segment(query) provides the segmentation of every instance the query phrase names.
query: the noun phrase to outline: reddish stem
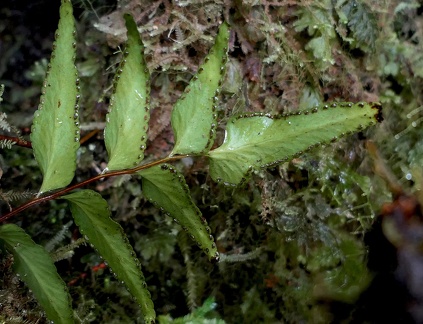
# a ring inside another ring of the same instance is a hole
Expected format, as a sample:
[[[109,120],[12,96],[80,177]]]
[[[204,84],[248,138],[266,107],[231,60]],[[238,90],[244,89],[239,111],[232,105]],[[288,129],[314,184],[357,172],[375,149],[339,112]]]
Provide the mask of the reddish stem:
[[[23,140],[17,137],[15,137],[4,135],[0,135],[0,140],[9,140],[13,142],[17,145],[19,146],[28,148],[32,148],[32,144],[31,141]],[[99,132],[101,130],[96,129],[90,132],[82,138],[81,137],[80,143],[81,145]]]
[[[34,198],[8,213],[0,217],[0,223],[6,221],[11,217],[17,214],[34,205],[51,200],[56,199],[61,196],[71,191],[82,187],[98,180],[119,175],[132,174],[137,172],[160,164],[175,161],[183,158],[187,156],[176,156],[172,157],[169,157],[162,159],[143,165],[138,166],[130,169],[121,170],[117,171],[113,171],[95,176],[91,178],[66,188],[60,190],[52,194],[46,196]]]
[[[32,148],[32,143],[29,141],[23,140],[17,137],[15,137],[4,135],[0,135],[0,140],[8,140],[14,142],[15,142],[16,145],[23,147]]]

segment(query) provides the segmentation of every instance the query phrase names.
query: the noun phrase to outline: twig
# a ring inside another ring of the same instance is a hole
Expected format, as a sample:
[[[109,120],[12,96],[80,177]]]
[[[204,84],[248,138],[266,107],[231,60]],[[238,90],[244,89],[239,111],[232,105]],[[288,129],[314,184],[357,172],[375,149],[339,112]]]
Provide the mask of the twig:
[[[39,197],[33,199],[27,202],[10,212],[0,217],[0,223],[6,221],[11,217],[23,211],[32,206],[37,205],[37,204],[55,199],[71,191],[82,187],[99,180],[105,178],[121,175],[129,174],[133,174],[137,172],[163,163],[167,163],[182,159],[188,156],[175,156],[173,157],[168,157],[143,165],[138,166],[130,169],[121,170],[117,171],[113,171],[106,173],[100,174],[91,178],[81,182],[74,185],[60,190],[54,193],[47,196]]]
[[[32,148],[32,143],[29,141],[24,140],[18,137],[14,137],[5,135],[0,135],[0,140],[8,140],[13,142],[17,145],[23,147]]]

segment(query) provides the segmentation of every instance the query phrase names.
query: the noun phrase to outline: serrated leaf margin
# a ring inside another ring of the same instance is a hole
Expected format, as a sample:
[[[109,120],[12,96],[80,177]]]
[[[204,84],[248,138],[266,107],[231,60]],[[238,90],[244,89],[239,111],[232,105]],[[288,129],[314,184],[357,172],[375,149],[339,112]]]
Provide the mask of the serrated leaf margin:
[[[43,182],[38,194],[67,186],[73,179],[76,167],[76,156],[80,139],[78,115],[79,105],[78,82],[77,71],[74,63],[76,50],[75,35],[75,29],[72,5],[69,0],[63,0],[60,9],[60,18],[52,53],[45,80],[43,84],[39,107],[34,116],[31,134],[33,152],[43,174]]]
[[[259,168],[266,168],[291,159],[317,146],[335,141],[340,137],[362,130],[383,120],[380,103],[365,103],[361,102],[356,104],[345,102],[340,103],[330,103],[304,111],[298,111],[290,114],[274,116],[270,114],[260,113],[246,113],[235,116],[228,122],[224,141],[222,145],[208,153],[210,160],[210,175],[214,181],[221,182],[228,185],[238,185],[245,181],[248,174]],[[316,126],[316,116],[320,111],[321,126]],[[289,136],[284,139],[282,132],[285,128]],[[313,138],[308,134],[313,131]],[[335,110],[337,115],[332,115]],[[280,139],[276,134],[281,134]]]
[[[0,245],[4,245],[14,258],[13,268],[21,280],[25,282],[32,291],[35,297],[46,313],[47,316],[51,321],[59,323],[70,324],[74,323],[73,317],[72,302],[65,283],[59,275],[51,257],[43,247],[35,243],[25,231],[16,225],[12,224],[0,225]]]
[[[150,116],[149,107],[149,92],[150,85],[149,74],[144,57],[144,46],[139,35],[135,21],[129,14],[125,14],[125,18],[128,38],[120,65],[117,70],[114,81],[113,89],[113,93],[111,97],[108,115],[106,117],[106,125],[104,131],[104,136],[106,147],[109,157],[109,161],[107,167],[107,171],[124,169],[133,167],[141,162],[144,158],[144,152],[146,147],[148,124]]]
[[[210,229],[205,218],[202,216],[201,212],[194,202],[191,196],[184,177],[172,166],[168,164],[161,164],[138,172],[142,179],[142,189],[143,195],[176,221],[181,226],[206,254],[213,263],[219,261],[219,254]]]
[[[60,197],[68,201],[74,219],[80,231],[104,259],[108,264],[119,280],[123,282],[138,302],[141,308],[146,323],[154,323],[156,314],[155,315],[154,307],[144,276],[141,270],[141,265],[121,226],[110,217],[111,215],[106,201],[102,198],[100,194],[91,190],[82,190]]]
[[[228,24],[222,23],[216,36],[215,43],[206,57],[203,64],[199,67],[198,72],[191,80],[189,84],[185,89],[183,94],[174,105],[171,117],[171,123],[175,137],[175,144],[170,156],[179,155],[199,155],[208,152],[213,144],[216,135],[217,119],[217,102],[223,76],[227,59],[229,32]]]

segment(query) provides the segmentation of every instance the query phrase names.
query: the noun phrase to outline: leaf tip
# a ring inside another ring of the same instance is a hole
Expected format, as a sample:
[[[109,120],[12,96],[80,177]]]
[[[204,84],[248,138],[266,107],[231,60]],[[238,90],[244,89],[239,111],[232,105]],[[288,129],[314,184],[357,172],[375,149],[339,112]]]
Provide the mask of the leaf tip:
[[[371,108],[376,110],[375,115],[375,117],[376,121],[380,123],[381,122],[384,120],[382,112],[382,107],[381,103],[377,102],[372,102],[368,104],[372,107]]]
[[[213,264],[215,264],[219,263],[220,259],[220,255],[219,252],[216,252],[214,256],[210,258],[210,262]]]

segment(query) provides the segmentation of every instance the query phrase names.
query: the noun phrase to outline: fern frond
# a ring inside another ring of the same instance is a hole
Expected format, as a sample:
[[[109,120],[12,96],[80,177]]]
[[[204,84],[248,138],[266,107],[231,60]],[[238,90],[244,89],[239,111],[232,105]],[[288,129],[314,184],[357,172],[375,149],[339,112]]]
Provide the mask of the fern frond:
[[[9,132],[11,128],[9,123],[6,121],[7,117],[7,114],[2,112],[1,114],[0,112],[0,129],[5,130]],[[2,98],[4,91],[4,86],[2,83],[0,86],[0,104],[3,100],[3,98]],[[2,148],[6,147],[4,146],[0,147]],[[11,147],[5,146],[9,148]]]
[[[6,119],[7,119],[7,114],[5,113],[0,113],[0,129],[10,132],[11,128],[10,124],[8,123]],[[1,87],[0,90],[0,103],[2,100],[1,93],[2,95]]]
[[[28,191],[22,192],[16,192],[12,190],[6,192],[2,192],[0,189],[0,200],[3,200],[7,205],[10,211],[12,211],[12,207],[10,203],[12,201],[23,199],[27,199],[33,197],[34,195],[35,194]],[[2,172],[0,168],[0,177],[1,179]]]
[[[28,199],[33,197],[34,195],[34,193],[27,190],[27,191],[22,192],[18,192],[11,190],[10,190],[6,192],[0,192],[0,198],[7,202],[19,200],[24,199]]]
[[[259,247],[254,250],[244,254],[230,254],[232,255],[224,254],[220,254],[221,258],[220,257],[220,262],[227,262],[232,263],[239,262],[243,262],[257,258],[260,256],[264,249],[261,247]]]
[[[0,148],[3,149],[8,148],[6,149],[11,149],[12,146],[16,144],[16,142],[9,139],[3,139],[1,140],[0,141]]]
[[[65,239],[65,235],[69,228],[73,223],[73,221],[69,221],[69,222],[65,224],[59,232],[57,232],[55,236],[46,243],[45,247],[46,251],[51,252],[54,248],[56,246],[62,241]]]
[[[185,38],[185,37],[184,33],[179,25],[180,24],[175,23],[174,24],[170,29],[168,34],[168,38],[169,38],[178,43],[180,43],[184,42]],[[175,35],[175,39],[172,39],[171,36],[172,33],[176,34]]]
[[[21,131],[16,126],[12,125],[10,127],[12,132],[16,134],[17,138],[22,142],[26,142],[26,141],[23,137]]]
[[[72,257],[74,253],[74,249],[78,248],[79,246],[87,244],[85,238],[79,238],[79,239],[72,243],[58,249],[50,254],[50,255],[54,262],[56,262]]]
[[[31,144],[23,138],[21,132],[18,128],[14,126],[9,124],[7,120],[7,114],[1,111],[0,116],[0,130],[3,130],[9,133],[15,133],[17,136],[13,137],[5,135],[1,135],[0,144],[0,148],[2,149],[6,148],[10,150],[13,145],[17,144],[21,146],[31,147]],[[2,95],[4,90],[4,86],[0,84],[0,104],[2,100]]]
[[[194,310],[197,306],[196,300],[197,300],[197,279],[195,275],[193,262],[190,257],[190,244],[188,244],[188,235],[184,232],[180,232],[178,236],[178,243],[182,253],[184,257],[184,262],[186,266],[187,280],[187,303],[190,310]]]

